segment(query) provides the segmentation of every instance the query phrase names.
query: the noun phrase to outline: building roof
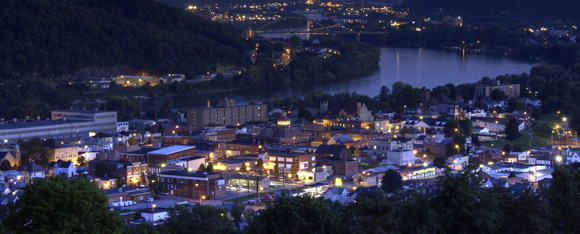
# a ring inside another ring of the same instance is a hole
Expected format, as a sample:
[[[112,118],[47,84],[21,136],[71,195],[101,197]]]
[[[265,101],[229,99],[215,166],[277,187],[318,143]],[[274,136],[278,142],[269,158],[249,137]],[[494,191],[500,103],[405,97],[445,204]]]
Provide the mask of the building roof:
[[[32,162],[30,162],[26,164],[18,167],[17,169],[18,171],[35,172],[40,172],[45,171],[44,167],[38,165]]]
[[[175,145],[169,147],[163,148],[153,151],[152,151],[147,154],[159,154],[164,155],[176,153],[181,151],[186,150],[195,149],[195,146],[179,145]]]
[[[0,130],[15,129],[24,128],[41,127],[59,125],[75,123],[91,122],[90,121],[82,120],[65,120],[67,121],[59,120],[44,120],[42,121],[29,121],[23,122],[9,123],[0,125]]]
[[[69,168],[72,163],[73,162],[68,161],[67,163],[67,161],[63,161],[59,159],[59,160],[55,162],[51,162],[50,165],[51,168]]]
[[[109,111],[97,110],[93,110],[75,109],[61,109],[56,111],[63,112],[71,112],[75,113],[92,114],[98,113],[111,112],[115,112],[113,111]]]
[[[199,177],[207,177],[211,175],[220,175],[220,173],[209,172],[191,171],[192,172],[186,171],[167,171],[159,173],[161,175],[173,175],[180,176]]]
[[[341,152],[345,149],[347,149],[345,145],[320,145],[316,150],[316,154],[325,154],[340,155]]]

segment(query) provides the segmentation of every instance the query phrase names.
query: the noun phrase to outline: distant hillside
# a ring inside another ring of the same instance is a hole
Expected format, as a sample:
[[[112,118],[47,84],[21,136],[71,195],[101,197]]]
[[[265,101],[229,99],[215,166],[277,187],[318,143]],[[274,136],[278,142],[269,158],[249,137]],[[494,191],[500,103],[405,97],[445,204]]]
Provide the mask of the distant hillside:
[[[203,73],[216,64],[241,64],[245,62],[244,52],[247,46],[244,40],[230,29],[220,25],[202,20],[183,10],[150,0],[3,0],[0,4],[0,79],[28,76],[43,76],[50,77],[67,75],[85,68],[95,67],[100,68],[125,66],[151,74],[161,74],[167,72],[191,75]]]
[[[398,6],[399,9],[409,9],[410,14],[419,15],[431,15],[442,14],[461,15],[467,18],[475,18],[493,21],[494,20],[505,20],[534,21],[538,22],[548,20],[580,20],[580,14],[577,13],[580,8],[580,1],[576,0],[406,0],[403,4]]]

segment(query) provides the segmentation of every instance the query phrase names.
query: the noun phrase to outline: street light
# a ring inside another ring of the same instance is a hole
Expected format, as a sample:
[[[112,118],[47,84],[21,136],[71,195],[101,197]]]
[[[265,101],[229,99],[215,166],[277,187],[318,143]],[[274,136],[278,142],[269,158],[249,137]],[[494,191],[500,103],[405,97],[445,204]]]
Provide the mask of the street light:
[[[459,145],[456,144],[455,147],[457,149],[458,153],[458,156],[460,154],[460,150]]]
[[[557,164],[560,164],[561,160],[562,162],[562,157],[560,156],[556,156],[556,159],[555,157]]]

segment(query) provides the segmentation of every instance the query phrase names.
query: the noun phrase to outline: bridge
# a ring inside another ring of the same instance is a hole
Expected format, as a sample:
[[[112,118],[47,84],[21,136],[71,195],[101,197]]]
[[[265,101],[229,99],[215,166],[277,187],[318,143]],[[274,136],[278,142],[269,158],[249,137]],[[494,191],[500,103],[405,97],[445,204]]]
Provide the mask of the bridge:
[[[388,34],[387,32],[373,31],[355,31],[341,24],[326,26],[316,21],[303,17],[283,17],[268,23],[262,26],[255,31],[256,34],[266,34],[264,33],[273,34],[296,34],[319,35],[337,35],[342,34],[359,35],[384,35]],[[264,30],[265,28],[278,22],[287,20],[288,19],[294,19],[303,20],[307,21],[307,28],[304,30],[268,30]],[[312,23],[320,28],[311,28]]]

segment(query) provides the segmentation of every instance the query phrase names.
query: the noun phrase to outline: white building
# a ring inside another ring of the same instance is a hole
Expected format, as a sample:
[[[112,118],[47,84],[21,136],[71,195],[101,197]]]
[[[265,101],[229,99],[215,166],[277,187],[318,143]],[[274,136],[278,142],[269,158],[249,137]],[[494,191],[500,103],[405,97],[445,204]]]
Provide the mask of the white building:
[[[6,142],[15,142],[20,139],[41,138],[57,138],[80,137],[86,137],[92,134],[100,132],[114,132],[117,128],[117,112],[109,111],[87,110],[64,110],[52,111],[52,120],[42,120],[38,117],[35,119],[19,121],[5,121],[0,126],[0,139]]]
[[[411,150],[395,150],[393,151],[388,151],[387,154],[387,160],[392,162],[396,165],[399,166],[405,166],[409,164],[414,164],[416,159],[413,151]]]

